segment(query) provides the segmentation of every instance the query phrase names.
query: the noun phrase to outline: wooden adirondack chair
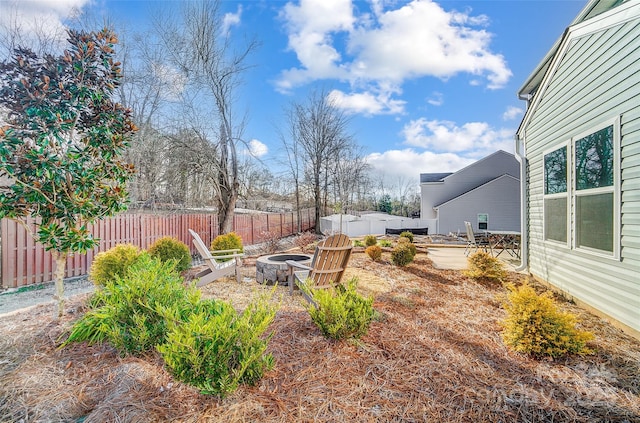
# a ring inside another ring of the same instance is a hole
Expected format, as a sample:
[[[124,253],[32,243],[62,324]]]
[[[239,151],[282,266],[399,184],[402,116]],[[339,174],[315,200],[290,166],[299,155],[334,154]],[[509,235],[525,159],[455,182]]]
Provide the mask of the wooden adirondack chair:
[[[240,259],[244,256],[239,249],[225,250],[216,250],[215,253],[222,253],[225,255],[212,255],[210,251],[196,232],[190,229],[189,232],[192,236],[194,245],[204,261],[209,267],[195,277],[201,278],[196,286],[200,287],[222,277],[230,275],[235,273],[237,282],[240,283],[241,279],[240,273],[241,261]],[[228,261],[220,261],[220,259],[232,259]]]
[[[309,302],[313,303],[312,299],[306,294],[304,287],[307,280],[313,281],[313,288],[328,288],[339,284],[348,263],[352,249],[352,244],[350,238],[343,234],[337,234],[329,237],[322,242],[317,246],[310,266],[307,266],[294,261],[289,261],[285,262],[289,265],[289,288],[290,294],[293,294],[293,288],[294,284],[301,286],[301,290],[304,296]]]

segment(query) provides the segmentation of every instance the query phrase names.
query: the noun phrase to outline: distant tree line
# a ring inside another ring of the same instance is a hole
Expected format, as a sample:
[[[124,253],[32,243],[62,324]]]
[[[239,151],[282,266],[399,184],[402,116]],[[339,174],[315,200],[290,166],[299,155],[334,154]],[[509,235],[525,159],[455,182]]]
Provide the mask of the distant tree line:
[[[243,134],[249,117],[237,103],[243,77],[251,67],[251,56],[259,47],[259,40],[249,38],[238,40],[223,32],[223,17],[220,0],[199,0],[187,2],[164,3],[152,18],[152,28],[143,33],[134,33],[109,22],[118,35],[117,60],[121,63],[122,79],[114,94],[118,102],[131,111],[131,119],[138,128],[123,157],[135,166],[136,172],[128,185],[131,207],[210,207],[218,210],[221,232],[230,232],[234,207],[263,210],[315,208],[318,226],[322,215],[334,213],[351,213],[364,210],[379,211],[406,216],[419,211],[419,194],[416,181],[399,180],[391,183],[382,175],[372,173],[362,150],[349,128],[350,118],[334,105],[325,90],[310,92],[305,100],[291,102],[282,112],[281,124],[277,128],[282,143],[278,163],[265,163],[252,154],[250,142]],[[42,30],[27,34],[15,16],[4,21],[0,39],[0,50],[8,53],[18,46],[27,44],[36,51],[42,53],[57,49],[59,35]],[[104,27],[86,15],[73,24],[86,31]]]

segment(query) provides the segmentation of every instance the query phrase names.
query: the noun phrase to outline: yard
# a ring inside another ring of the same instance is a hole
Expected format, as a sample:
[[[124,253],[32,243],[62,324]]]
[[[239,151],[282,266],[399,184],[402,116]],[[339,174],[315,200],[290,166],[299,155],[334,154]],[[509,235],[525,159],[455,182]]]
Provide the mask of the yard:
[[[562,306],[579,315],[583,326],[597,336],[590,346],[597,351],[594,355],[556,360],[536,360],[509,351],[500,340],[500,322],[504,315],[500,297],[506,292],[501,286],[477,283],[456,271],[434,269],[424,251],[418,253],[415,261],[404,269],[390,265],[388,253],[384,253],[382,262],[374,263],[360,250],[352,254],[349,273],[359,277],[362,292],[376,296],[374,306],[382,317],[373,323],[367,335],[359,341],[337,342],[325,339],[301,306],[302,297],[297,292],[290,298],[285,287],[276,288],[281,307],[271,328],[274,334],[269,346],[277,365],[255,386],[245,386],[224,400],[204,396],[188,386],[173,381],[156,354],[142,359],[120,356],[109,346],[74,345],[57,350],[58,338],[83,311],[84,296],[69,301],[65,318],[58,322],[52,320],[54,306],[41,306],[0,320],[0,421],[100,421],[261,422],[350,421],[357,422],[526,422],[543,421],[566,422],[640,422],[640,348],[638,341],[572,304],[564,301]],[[205,286],[203,294],[231,301],[241,309],[256,293],[270,288],[251,283],[237,284],[233,278]],[[250,277],[255,270],[249,259],[243,273]]]

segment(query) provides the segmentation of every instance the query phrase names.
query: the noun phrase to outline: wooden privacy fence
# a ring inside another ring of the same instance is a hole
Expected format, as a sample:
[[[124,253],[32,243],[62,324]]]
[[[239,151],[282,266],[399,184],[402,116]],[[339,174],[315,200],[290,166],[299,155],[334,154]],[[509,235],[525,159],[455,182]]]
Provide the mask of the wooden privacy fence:
[[[108,218],[96,223],[89,228],[94,237],[99,239],[98,247],[84,254],[74,254],[67,259],[66,278],[86,275],[96,254],[109,249],[119,244],[128,243],[143,249],[147,248],[156,240],[164,236],[171,236],[185,243],[195,253],[188,229],[196,231],[208,246],[218,234],[218,216],[213,214],[168,214],[164,215],[136,213],[127,213]],[[0,224],[0,239],[1,271],[0,288],[12,288],[46,282],[54,280],[55,262],[52,254],[44,249],[43,245],[35,242],[33,238],[23,226],[9,219],[1,219]],[[242,238],[244,246],[260,243],[273,236],[284,237],[296,233],[298,229],[297,213],[244,214],[235,214],[233,223],[234,231]],[[303,231],[315,226],[314,210],[306,209],[301,211],[301,227]],[[28,226],[33,233],[36,229],[35,220],[28,220]]]

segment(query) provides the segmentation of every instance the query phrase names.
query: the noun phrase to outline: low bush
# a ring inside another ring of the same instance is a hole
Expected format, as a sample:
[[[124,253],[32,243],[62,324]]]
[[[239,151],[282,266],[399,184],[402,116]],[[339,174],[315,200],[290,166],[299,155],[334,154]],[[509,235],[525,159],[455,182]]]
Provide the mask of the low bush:
[[[408,241],[403,243],[399,242],[394,248],[391,253],[391,257],[392,263],[399,267],[403,267],[407,265],[412,262],[415,256],[415,251],[410,247],[414,245]]]
[[[316,304],[309,304],[307,309],[313,321],[326,337],[334,339],[359,338],[366,334],[375,314],[372,297],[365,298],[356,293],[357,278],[352,278],[343,285],[339,285],[332,289],[320,289],[306,288]]]
[[[356,247],[365,247],[365,245],[363,241],[359,240],[353,240],[353,246]]]
[[[382,254],[382,250],[380,246],[376,245],[371,245],[373,246],[370,246],[365,249],[365,253],[374,261],[379,261],[381,258]]]
[[[263,231],[260,233],[260,237],[263,241],[265,252],[268,254],[273,254],[279,251],[280,247],[280,236],[278,232],[272,231]]]
[[[411,251],[411,252],[414,257],[417,253],[417,248],[409,238],[404,237],[400,237],[398,240],[398,244],[407,246]]]
[[[137,247],[131,244],[120,244],[106,251],[98,253],[95,257],[89,271],[89,279],[95,284],[99,286],[104,286],[107,282],[115,280],[118,277],[124,277],[129,267],[131,266],[139,259],[141,252]]]
[[[477,251],[477,252],[468,257],[468,269],[463,272],[465,275],[474,279],[485,279],[498,281],[502,281],[506,278],[507,274],[501,261],[497,258],[484,251]]]
[[[303,232],[294,239],[294,245],[301,249],[303,251],[313,250],[315,248],[315,244],[317,240],[317,236],[311,232]],[[312,246],[312,248],[308,247]]]
[[[503,305],[508,315],[503,322],[502,338],[506,345],[519,352],[531,355],[538,358],[544,356],[557,357],[572,353],[581,354],[593,353],[585,344],[594,338],[590,332],[580,330],[576,328],[577,319],[574,314],[560,310],[548,291],[539,296],[531,286],[524,284],[519,287],[510,284],[506,286],[510,291]]]
[[[157,349],[175,378],[198,388],[202,393],[223,396],[235,390],[240,383],[251,384],[260,379],[265,371],[273,366],[273,357],[265,352],[270,336],[262,336],[276,314],[276,307],[270,305],[268,296],[263,297],[252,303],[239,316],[230,304],[217,300],[201,300],[201,291],[192,286],[185,289],[182,279],[175,270],[173,261],[163,262],[144,253],[121,280],[107,282],[104,288],[96,293],[97,300],[93,301],[98,306],[90,310],[74,324],[67,339],[62,343],[63,347],[73,342],[103,343],[107,342],[124,354],[140,356]]]
[[[247,307],[240,316],[230,304],[215,300],[202,300],[185,319],[176,324],[170,323],[165,343],[156,347],[175,378],[197,388],[204,394],[211,394],[223,397],[236,390],[239,384],[253,384],[263,377],[264,372],[273,367],[273,356],[265,352],[272,334],[266,337],[262,336],[275,317],[276,309],[269,305],[268,297],[262,297]]]
[[[173,237],[164,237],[157,240],[149,247],[148,251],[151,257],[156,258],[164,262],[171,260],[175,261],[176,265],[175,266],[176,271],[183,272],[191,267],[191,256],[189,248],[186,244]]]
[[[377,245],[377,237],[374,235],[366,235],[364,238],[364,243],[366,247]]]
[[[212,255],[225,255],[230,253],[216,253],[215,250],[228,250],[237,249],[241,252],[243,252],[243,246],[241,237],[234,232],[230,232],[230,233],[219,235],[212,241],[211,245]],[[220,261],[227,261],[231,259],[220,259]]]
[[[412,232],[408,231],[402,231],[399,236],[402,238],[403,237],[409,239],[410,242],[413,242],[414,240],[414,235]]]
[[[392,241],[384,239],[379,241],[379,245],[382,247],[392,247],[393,245]]]
[[[103,289],[96,292],[91,302],[98,306],[90,310],[79,320],[74,325],[64,345],[74,342],[87,341],[91,343],[100,343],[107,342],[122,352],[134,355],[140,355],[149,351],[157,344],[165,340],[167,325],[165,315],[167,309],[175,308],[183,312],[192,308],[200,300],[200,291],[193,288],[187,289],[183,288],[183,280],[176,271],[174,261],[165,262],[150,257],[147,253],[143,253],[135,264],[131,266],[125,276],[106,283]]]

